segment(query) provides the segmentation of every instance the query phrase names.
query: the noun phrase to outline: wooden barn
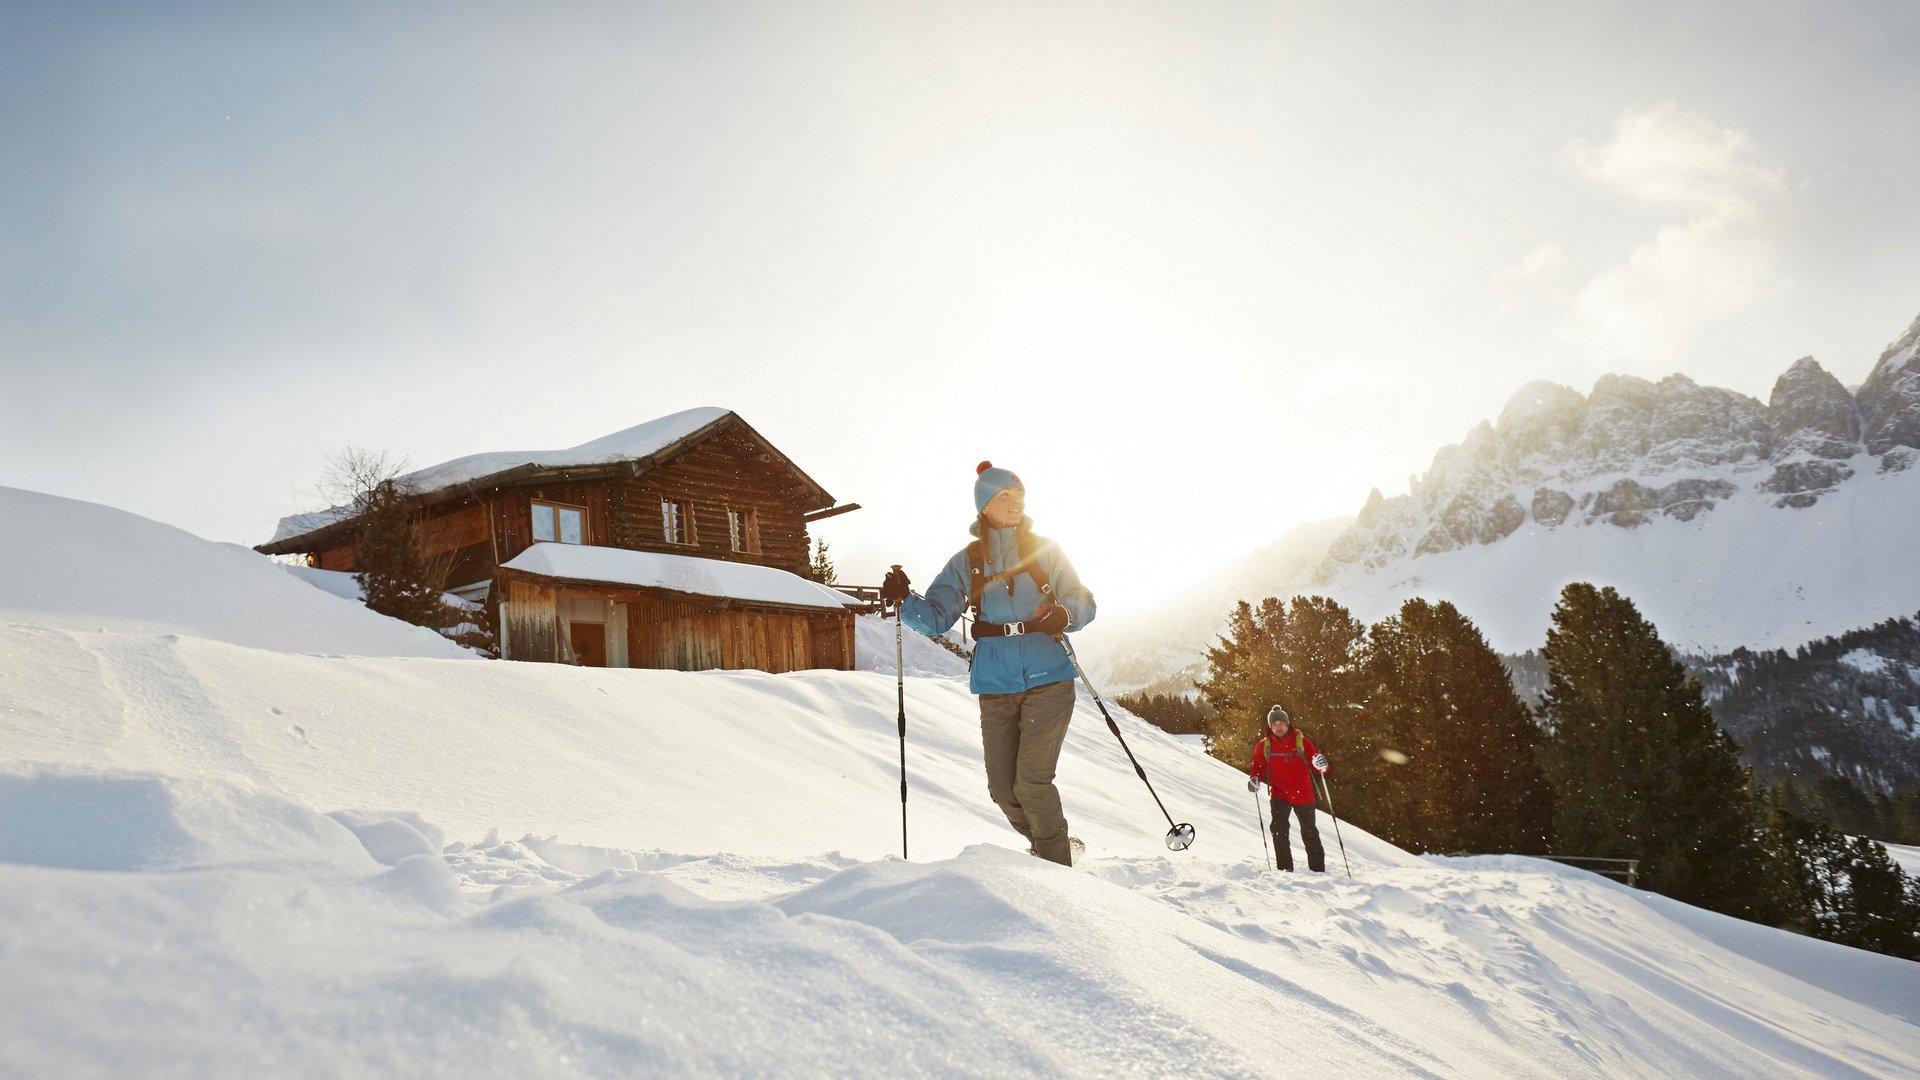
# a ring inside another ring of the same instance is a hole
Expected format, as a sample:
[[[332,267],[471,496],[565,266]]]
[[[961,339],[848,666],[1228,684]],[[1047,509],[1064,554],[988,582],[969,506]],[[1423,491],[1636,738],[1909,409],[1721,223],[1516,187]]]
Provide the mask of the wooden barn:
[[[449,590],[489,605],[504,659],[616,667],[785,670],[853,667],[853,599],[808,579],[811,522],[859,507],[843,505],[735,413],[708,407],[678,413],[562,451],[475,454],[399,477],[428,555],[450,563]],[[268,554],[303,554],[319,569],[352,571],[357,519],[340,509],[284,519],[274,540],[255,549]]]

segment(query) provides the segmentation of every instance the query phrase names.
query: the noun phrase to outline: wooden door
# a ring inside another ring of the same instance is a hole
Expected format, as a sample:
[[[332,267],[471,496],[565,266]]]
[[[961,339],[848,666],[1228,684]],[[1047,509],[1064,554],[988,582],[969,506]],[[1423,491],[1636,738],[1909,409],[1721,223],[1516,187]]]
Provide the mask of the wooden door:
[[[606,640],[606,629],[603,624],[574,622],[570,624],[570,642],[580,666],[607,667]]]

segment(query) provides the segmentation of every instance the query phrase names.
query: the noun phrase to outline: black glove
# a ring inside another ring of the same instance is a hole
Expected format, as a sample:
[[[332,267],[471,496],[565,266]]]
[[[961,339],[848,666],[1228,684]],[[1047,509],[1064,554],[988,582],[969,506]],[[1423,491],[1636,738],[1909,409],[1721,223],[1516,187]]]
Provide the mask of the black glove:
[[[1249,792],[1257,793],[1260,787],[1260,780],[1249,777],[1247,788]]]
[[[896,603],[908,597],[910,593],[910,580],[904,572],[895,570],[889,573],[884,580],[880,592],[880,596],[883,601],[890,603]]]
[[[1025,621],[1025,632],[1053,634],[1060,634],[1067,630],[1072,620],[1071,612],[1063,606],[1058,604],[1045,605],[1032,617]]]

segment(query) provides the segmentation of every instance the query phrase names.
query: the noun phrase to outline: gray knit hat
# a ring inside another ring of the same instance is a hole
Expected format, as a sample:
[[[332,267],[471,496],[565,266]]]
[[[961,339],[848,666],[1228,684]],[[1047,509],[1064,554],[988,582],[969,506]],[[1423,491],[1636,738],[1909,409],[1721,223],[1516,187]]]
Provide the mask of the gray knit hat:
[[[1290,724],[1290,716],[1282,706],[1275,704],[1268,710],[1266,721],[1269,725],[1280,723]]]

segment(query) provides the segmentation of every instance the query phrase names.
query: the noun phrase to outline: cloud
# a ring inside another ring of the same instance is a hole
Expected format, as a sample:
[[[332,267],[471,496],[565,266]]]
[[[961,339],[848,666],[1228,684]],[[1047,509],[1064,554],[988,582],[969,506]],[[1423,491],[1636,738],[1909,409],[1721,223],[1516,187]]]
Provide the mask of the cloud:
[[[1752,143],[1744,132],[1721,128],[1670,103],[1629,112],[1620,119],[1609,142],[1598,145],[1576,139],[1566,150],[1566,158],[1588,178],[1653,208],[1695,215],[1715,216],[1750,212],[1783,188],[1782,174],[1750,162]]]
[[[1567,255],[1563,249],[1553,244],[1541,244],[1520,260],[1496,271],[1492,276],[1492,284],[1496,301],[1495,318],[1503,318],[1513,313],[1525,300],[1538,299],[1558,303],[1566,302],[1566,294],[1554,286],[1554,273],[1567,264]]]
[[[1674,216],[1619,264],[1598,274],[1574,295],[1560,334],[1583,347],[1594,366],[1611,369],[1624,365],[1656,368],[1679,363],[1696,328],[1748,308],[1771,292],[1775,255],[1764,212],[1786,187],[1782,173],[1754,162],[1754,147],[1744,132],[1721,128],[1670,103],[1626,113],[1604,144],[1577,140],[1568,146],[1565,157],[1583,176],[1639,204]]]
[[[1537,247],[1520,261],[1496,273],[1497,280],[1519,284],[1539,279],[1566,262],[1565,252],[1556,245],[1546,244]]]

